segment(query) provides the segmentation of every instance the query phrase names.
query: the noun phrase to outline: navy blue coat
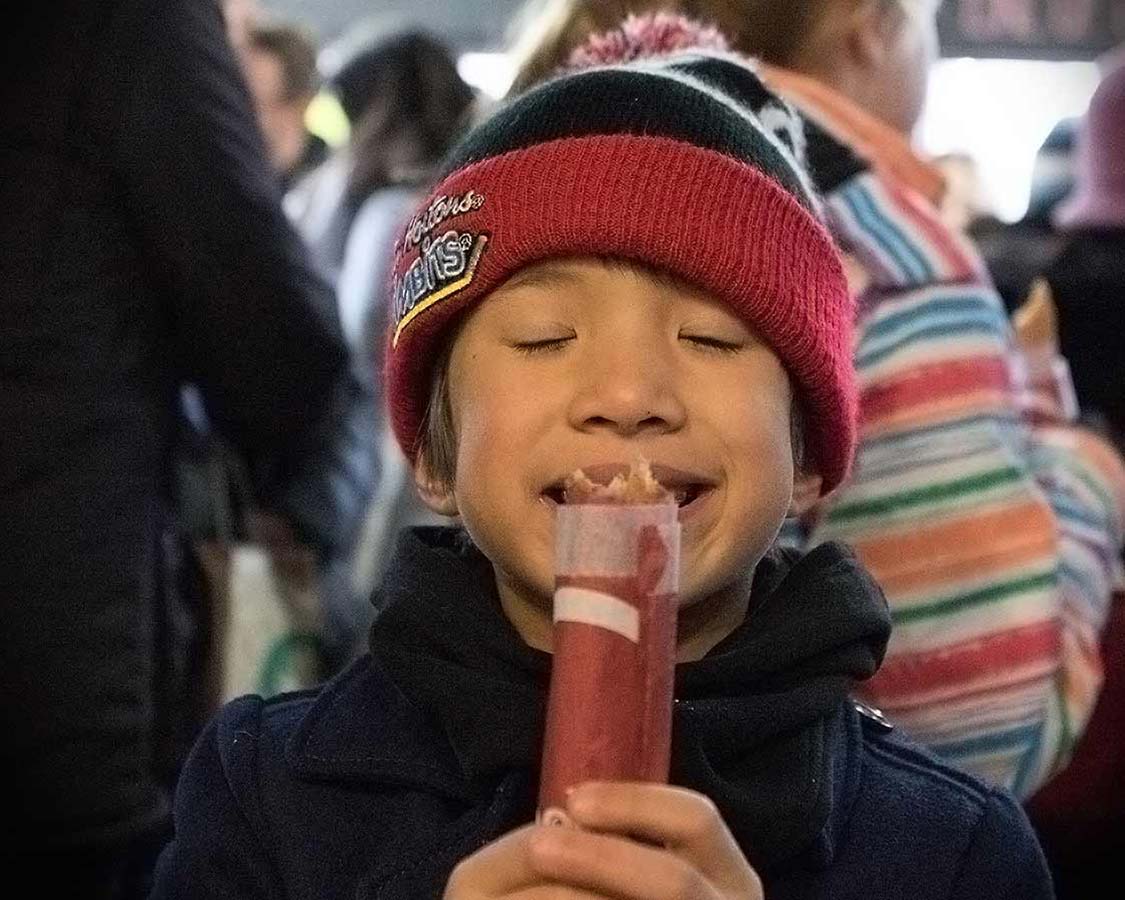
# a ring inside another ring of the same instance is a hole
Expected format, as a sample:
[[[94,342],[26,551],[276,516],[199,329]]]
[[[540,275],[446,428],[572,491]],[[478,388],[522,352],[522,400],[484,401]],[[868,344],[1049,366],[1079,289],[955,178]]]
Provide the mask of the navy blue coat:
[[[526,738],[542,722],[525,711],[538,705],[544,661],[518,641],[491,598],[473,595],[488,579],[459,578],[453,552],[409,537],[389,578],[391,594],[411,585],[411,603],[391,603],[373,632],[373,651],[323,689],[273,699],[241,698],[226,707],[201,738],[183,776],[176,801],[176,837],[160,860],[154,897],[365,898],[408,900],[440,897],[453,865],[486,843],[530,820],[534,807],[537,737]],[[703,661],[679,667],[672,780],[708,792],[763,878],[769,900],[793,898],[1036,900],[1053,896],[1043,857],[1020,807],[1009,795],[945,766],[901,737],[877,715],[836,694],[820,704],[792,686],[814,680],[835,647],[885,644],[884,611],[848,605],[870,588],[853,559],[835,546],[814,551],[767,591],[774,603],[752,603],[747,627],[707,657],[754,660],[758,679],[792,706],[817,707],[807,726],[790,716],[784,729],[744,755],[788,774],[779,781],[760,771],[748,774],[718,750],[758,708],[729,696],[708,702],[700,688],[705,671],[713,694],[719,666]],[[533,672],[516,689],[494,690],[510,670],[495,665],[496,639]],[[762,674],[772,659],[789,658],[788,672],[811,673],[792,681]],[[745,808],[768,796],[758,828],[746,828]],[[717,734],[692,744],[692,732],[706,730],[705,719],[721,722]],[[815,628],[793,642],[804,613],[816,611]],[[692,769],[693,747],[710,755],[708,766]],[[735,778],[748,778],[749,793],[730,790]],[[819,583],[828,588],[820,598],[809,586]],[[844,618],[867,622],[849,631]],[[804,742],[787,746],[795,728]],[[418,700],[432,686],[430,705]],[[707,782],[719,767],[728,774]]]

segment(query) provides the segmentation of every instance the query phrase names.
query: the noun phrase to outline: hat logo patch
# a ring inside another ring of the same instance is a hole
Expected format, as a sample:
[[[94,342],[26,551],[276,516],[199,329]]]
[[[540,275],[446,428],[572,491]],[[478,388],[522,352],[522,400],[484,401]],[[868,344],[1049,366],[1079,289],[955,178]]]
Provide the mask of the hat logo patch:
[[[413,217],[407,226],[403,236],[405,247],[409,248],[419,245],[427,235],[448,219],[479,209],[484,205],[485,197],[471,189],[462,194],[451,196],[442,195],[434,199],[424,211]]]
[[[489,240],[489,234],[465,232],[450,229],[438,237],[422,237],[420,254],[400,277],[395,277],[391,287],[397,324],[392,342],[395,347],[405,327],[419,314],[434,304],[468,286],[474,278],[478,264]]]

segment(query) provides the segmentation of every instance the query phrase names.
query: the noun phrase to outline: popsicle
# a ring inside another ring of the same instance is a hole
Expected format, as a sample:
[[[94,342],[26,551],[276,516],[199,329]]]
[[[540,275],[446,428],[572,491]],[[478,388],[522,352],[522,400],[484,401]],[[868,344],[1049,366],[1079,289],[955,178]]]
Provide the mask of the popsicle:
[[[676,498],[654,479],[647,463],[641,459],[626,475],[618,475],[607,485],[595,484],[579,470],[567,480],[563,503],[556,510],[556,572],[554,602],[553,659],[539,797],[539,821],[551,824],[568,824],[564,810],[566,789],[589,780],[666,782],[669,775],[680,539]]]

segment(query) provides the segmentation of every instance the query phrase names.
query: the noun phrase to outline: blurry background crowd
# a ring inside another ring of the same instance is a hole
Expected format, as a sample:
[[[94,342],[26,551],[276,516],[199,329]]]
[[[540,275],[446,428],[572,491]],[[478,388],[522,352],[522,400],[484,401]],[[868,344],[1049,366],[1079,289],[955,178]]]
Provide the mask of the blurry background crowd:
[[[132,843],[126,864],[97,849],[81,865],[113,869],[111,896],[135,896],[168,829],[166,797],[192,741],[221,701],[246,691],[268,694],[318,683],[360,653],[377,606],[370,601],[402,526],[429,522],[383,416],[380,384],[389,258],[396,239],[457,136],[507,95],[549,76],[590,33],[611,27],[631,12],[662,6],[701,16],[724,3],[534,0],[221,0],[225,46],[213,48],[205,14],[193,8],[151,28],[155,60],[138,65],[114,56],[113,36],[137,27],[137,3],[106,24],[77,5],[12,31],[5,113],[0,201],[8,210],[52,208],[77,246],[68,265],[104,287],[136,262],[132,251],[98,250],[118,208],[140,209],[118,237],[162,258],[153,282],[184,294],[169,321],[151,322],[155,333],[181,335],[148,351],[129,336],[144,312],[89,317],[70,302],[51,312],[50,333],[98,334],[127,365],[96,398],[81,393],[111,367],[105,358],[85,360],[67,375],[70,408],[47,401],[62,376],[36,368],[44,343],[21,317],[43,294],[30,285],[46,271],[64,301],[77,279],[34,244],[41,217],[22,213],[4,226],[3,284],[13,285],[0,350],[0,415],[12,410],[0,441],[4,499],[1,602],[11,608],[37,593],[79,601],[92,584],[106,584],[105,609],[122,593],[138,598],[104,634],[81,618],[57,633],[43,627],[59,615],[45,599],[4,620],[12,667],[4,723],[19,733],[9,771],[34,770],[36,776],[13,788],[10,809],[37,807],[30,830],[73,831],[72,849]],[[1125,14],[1115,2],[951,2],[936,11],[944,54],[929,71],[921,114],[903,125],[925,165],[913,168],[948,229],[976,245],[1025,349],[1066,357],[1075,389],[1058,403],[1109,445],[1125,449],[1125,99],[1119,44],[1125,40]],[[1086,652],[1104,686],[1068,685],[1090,703],[1059,759],[1042,754],[1014,780],[1045,840],[1062,892],[1125,834],[1125,618],[1112,601],[1119,545],[1110,548]],[[77,46],[89,33],[126,129],[108,138],[138,181],[122,187],[92,153],[76,156],[95,174],[43,199],[33,185],[58,160],[32,164],[24,150],[75,115],[109,120],[98,98],[75,113],[48,100],[83,78]],[[128,373],[160,370],[166,353],[178,361],[154,406],[167,402],[167,424],[140,458],[123,463],[106,450],[106,470],[78,479],[83,449],[55,473],[33,461],[65,444],[61,431],[34,447],[11,436],[33,431],[28,423],[101,411],[75,431],[103,451],[144,430],[119,411],[133,401]],[[154,689],[137,707],[154,739],[138,776],[107,718],[83,720],[107,647],[123,647],[107,705]],[[161,472],[132,508],[155,527],[135,533],[108,515],[73,523],[52,509],[54,483],[89,498],[126,495],[113,479],[132,464]],[[114,777],[166,798],[113,835],[97,828],[115,816]],[[64,748],[101,742],[115,769],[104,782],[92,754],[76,763]],[[24,87],[35,54],[51,55],[50,76]],[[114,583],[127,561],[144,557],[136,580]],[[218,113],[202,113],[182,98],[199,95]],[[198,127],[210,144],[183,139],[179,130]],[[88,556],[73,536],[94,528]],[[120,188],[126,200],[98,203]]]

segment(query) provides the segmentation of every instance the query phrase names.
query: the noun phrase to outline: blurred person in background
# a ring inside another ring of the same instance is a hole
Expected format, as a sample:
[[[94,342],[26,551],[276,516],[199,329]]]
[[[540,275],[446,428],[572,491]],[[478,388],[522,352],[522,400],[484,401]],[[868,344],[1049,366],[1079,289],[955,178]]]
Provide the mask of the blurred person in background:
[[[1077,403],[1089,421],[1109,431],[1119,448],[1125,449],[1125,166],[1125,57],[1118,56],[1105,74],[1078,129],[1074,192],[1058,209],[1056,218],[1062,249],[1046,267],[1035,289],[1057,309],[1057,340],[1073,371]],[[1125,595],[1118,593],[1103,640],[1105,683],[1096,710],[1069,766],[1032,799],[1028,811],[1047,853],[1060,899],[1098,897],[1125,849],[1125,653]]]
[[[156,849],[169,827],[169,791],[183,758],[176,736],[199,685],[185,678],[183,632],[197,612],[176,596],[179,540],[174,519],[170,459],[183,382],[196,384],[211,424],[244,458],[256,502],[273,518],[276,540],[329,556],[370,492],[369,461],[361,466],[335,438],[359,390],[349,372],[331,289],[318,276],[285,215],[218,5],[178,0],[122,0],[94,5],[70,0],[10,21],[0,59],[6,120],[0,136],[0,244],[0,298],[5,326],[0,332],[0,575],[4,744],[1,807],[10,856],[9,882],[87,898],[143,896]]]
[[[395,243],[442,158],[471,121],[477,96],[458,74],[454,54],[438,40],[424,32],[408,30],[389,36],[374,46],[368,58],[372,80],[364,113],[358,120],[351,144],[351,166],[341,211],[344,218],[351,214],[337,285],[344,333],[366,361],[373,385],[380,387],[385,336],[392,318],[385,291]],[[378,404],[377,430],[383,441],[378,494],[371,504],[364,539],[357,550],[359,585],[368,594],[389,564],[396,536],[408,526],[439,521],[417,496],[411,472],[392,435]]]
[[[810,170],[825,200],[832,233],[845,253],[859,306],[855,360],[861,383],[860,444],[852,476],[786,539],[813,545],[835,538],[852,544],[886,592],[895,623],[886,662],[864,694],[908,733],[956,764],[1025,798],[1067,759],[1092,710],[1101,680],[1099,641],[1119,571],[1125,476],[1120,460],[1098,437],[1074,427],[1064,402],[1071,386],[1032,375],[977,251],[939,217],[945,182],[938,168],[914,152],[910,138],[923,107],[929,68],[937,54],[936,0],[818,0],[781,4],[765,0],[623,2],[626,10],[677,8],[719,28],[734,50],[763,60],[765,80],[804,114]],[[629,26],[573,50],[582,25],[602,20],[603,4],[574,0],[551,6],[538,50],[524,46],[518,85],[565,65],[646,52],[631,40]],[[1052,359],[1036,358],[1053,375]]]
[[[241,51],[247,43],[249,31],[263,16],[262,6],[259,0],[220,0],[226,26],[229,43],[237,50]]]
[[[259,544],[267,553],[271,586],[284,610],[285,626],[280,637],[281,645],[303,648],[297,660],[283,654],[285,672],[300,682],[330,675],[353,654],[368,617],[368,599],[354,588],[351,561],[369,497],[379,480],[378,448],[374,426],[376,400],[363,364],[352,358],[351,393],[329,436],[336,465],[321,467],[305,493],[310,515],[324,516],[338,504],[339,539],[327,554],[301,542],[281,519],[256,508],[238,455],[214,431],[189,394],[177,467],[181,521],[194,540],[217,604],[216,639],[234,618],[232,589],[237,595],[235,553],[241,543]],[[306,129],[305,115],[321,83],[312,37],[297,24],[276,20],[255,0],[223,0],[228,36],[236,50],[257,111],[258,123],[283,193],[323,166],[330,153],[325,140]],[[225,662],[220,658],[213,667],[213,680],[221,680]],[[277,689],[264,681],[254,681],[256,689],[269,693]]]
[[[364,381],[379,390],[386,328],[391,322],[384,291],[395,241],[443,156],[473,116],[477,96],[457,72],[454,53],[430,33],[411,27],[396,27],[367,38],[331,78],[331,85],[353,122],[350,143],[333,162],[308,180],[307,189],[316,194],[308,214],[298,222],[326,273],[335,275],[343,330]],[[356,593],[366,598],[389,560],[394,538],[404,526],[437,521],[416,496],[408,465],[386,427],[380,398],[376,399],[374,427],[381,440],[380,480],[355,557]]]
[[[655,9],[678,9],[690,15],[692,10],[674,0],[604,0],[600,3],[583,0],[528,0],[511,22],[512,47],[510,53],[517,71],[509,88],[509,96],[515,96],[555,74],[566,65],[572,52],[591,35],[614,28],[630,14]]]
[[[1044,270],[1058,310],[1061,352],[1070,360],[1079,405],[1103,423],[1120,447],[1125,448],[1125,55],[1120,55],[1101,81],[1079,130],[1074,190],[1058,209],[1054,219],[1065,244],[1058,255]]]
[[[309,132],[305,123],[306,112],[319,87],[319,77],[316,66],[316,48],[310,37],[294,24],[271,22],[250,26],[241,55],[243,66],[272,164],[280,177],[283,190],[287,190],[302,177],[327,159],[330,149],[323,139]]]
[[[287,197],[286,207],[309,242],[322,269],[332,278],[339,274],[351,224],[361,206],[375,191],[397,185],[422,186],[431,169],[469,121],[476,95],[458,74],[454,55],[446,45],[429,33],[412,26],[393,25],[379,30],[361,24],[358,36],[348,36],[343,40],[350,45],[335,68],[325,74],[328,87],[335,94],[351,125],[349,144]]]

